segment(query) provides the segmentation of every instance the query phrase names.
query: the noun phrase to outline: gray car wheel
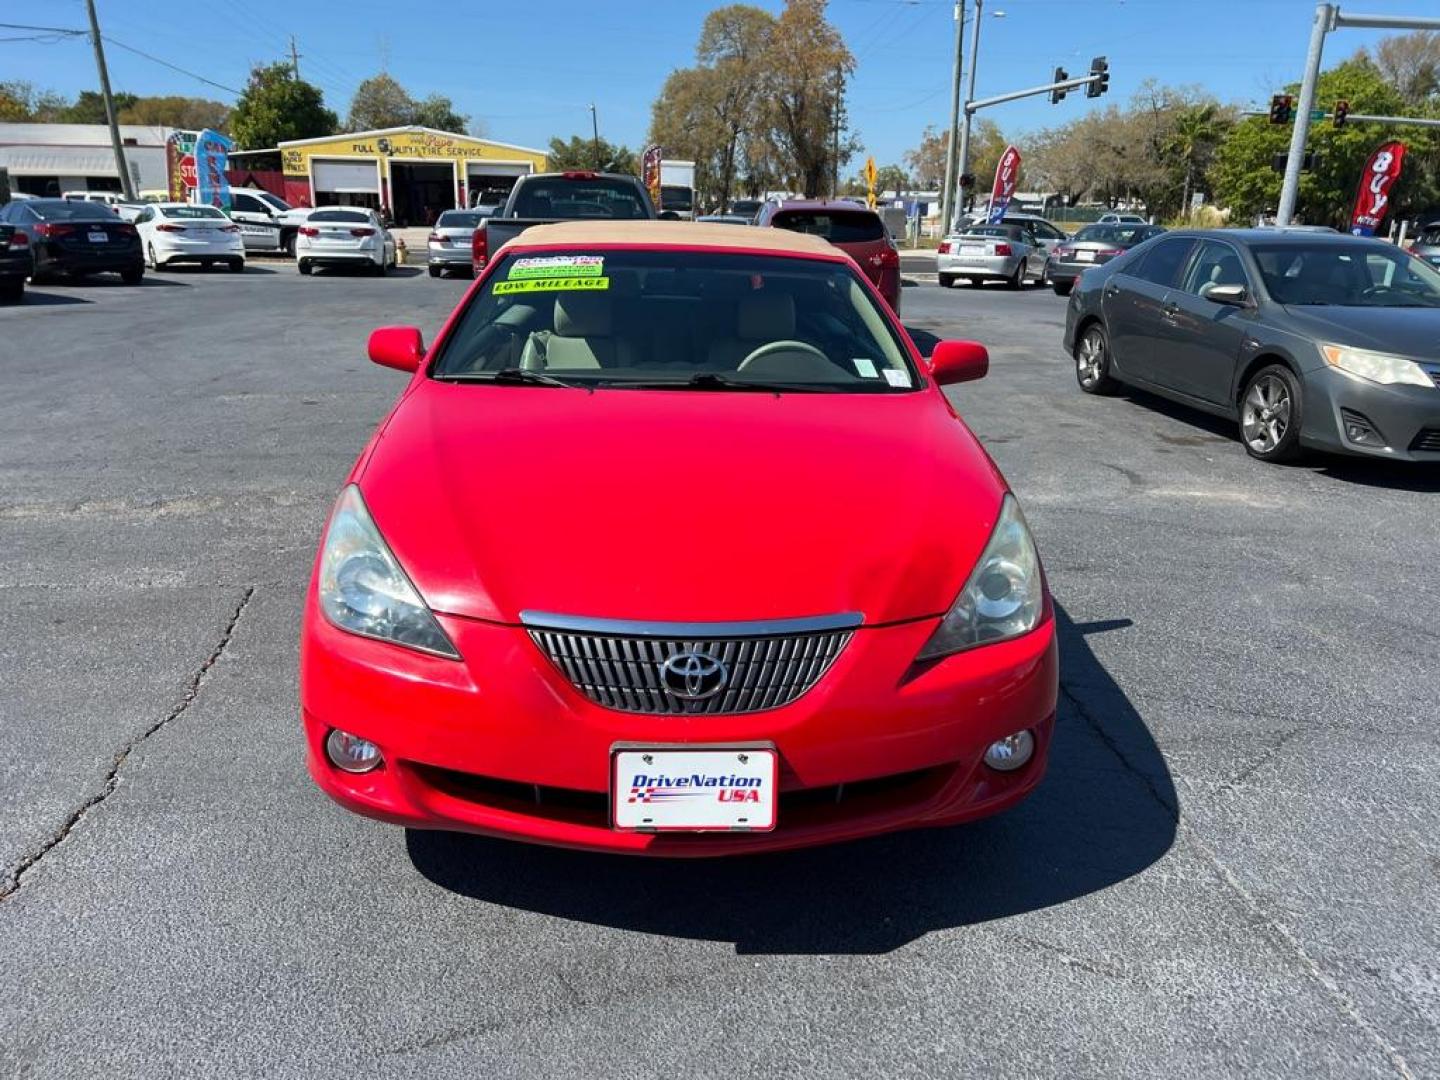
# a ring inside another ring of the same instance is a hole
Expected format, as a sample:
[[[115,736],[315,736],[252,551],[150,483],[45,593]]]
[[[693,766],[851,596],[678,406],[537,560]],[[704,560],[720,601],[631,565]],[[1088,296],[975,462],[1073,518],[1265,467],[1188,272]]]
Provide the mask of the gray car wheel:
[[[1256,373],[1249,381],[1241,398],[1240,423],[1242,440],[1248,453],[1259,460],[1274,463],[1296,459],[1300,451],[1301,419],[1301,390],[1299,382],[1288,368],[1278,364],[1269,366]]]
[[[1012,290],[1019,290],[1023,288],[1025,280],[1025,259],[1021,258],[1012,276],[1006,282],[1007,287]]]
[[[1100,323],[1091,323],[1080,336],[1075,345],[1076,376],[1078,384],[1084,392],[1096,395],[1107,395],[1115,392],[1117,382],[1110,373],[1110,357],[1106,332]]]

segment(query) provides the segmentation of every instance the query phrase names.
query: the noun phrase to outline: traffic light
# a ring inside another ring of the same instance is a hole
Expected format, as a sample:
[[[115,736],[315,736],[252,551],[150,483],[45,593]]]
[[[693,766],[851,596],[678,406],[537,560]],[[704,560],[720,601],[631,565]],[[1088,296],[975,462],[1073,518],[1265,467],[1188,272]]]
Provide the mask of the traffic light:
[[[1347,100],[1341,99],[1336,101],[1333,114],[1333,123],[1334,127],[1339,128],[1345,125],[1350,109],[1350,104]]]
[[[1278,94],[1272,97],[1269,116],[1269,122],[1276,125],[1289,124],[1293,118],[1294,96]]]
[[[1060,103],[1065,97],[1067,93],[1066,89],[1059,88],[1051,89],[1050,96],[1051,105]],[[1057,67],[1054,73],[1054,77],[1052,81],[1058,83],[1067,80],[1069,77],[1066,71],[1061,67]]]
[[[1096,81],[1089,83],[1086,88],[1086,96],[1090,98],[1096,98],[1108,91],[1110,79],[1107,57],[1101,56],[1092,58],[1089,75],[1099,77]]]

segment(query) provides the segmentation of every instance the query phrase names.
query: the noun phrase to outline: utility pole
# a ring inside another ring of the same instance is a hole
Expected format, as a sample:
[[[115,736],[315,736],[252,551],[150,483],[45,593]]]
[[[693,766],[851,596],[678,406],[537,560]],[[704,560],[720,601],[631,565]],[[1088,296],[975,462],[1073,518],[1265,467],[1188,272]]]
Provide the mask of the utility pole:
[[[941,221],[948,224],[952,220],[956,193],[956,167],[962,74],[964,7],[964,0],[956,0],[954,8],[955,35],[954,48],[955,52],[952,79],[952,104],[950,121],[945,140],[946,157],[944,186],[942,193]]]
[[[135,201],[134,185],[128,169],[118,128],[116,116],[94,1],[85,0],[91,29],[91,38],[97,64],[101,91],[106,113],[113,151],[120,180],[122,193],[127,201]]]
[[[841,116],[844,82],[842,69],[836,68],[836,89],[834,113],[832,128],[832,174],[831,199],[838,198],[839,156],[839,147]]]
[[[290,50],[292,61],[292,72],[294,77],[297,81],[300,79],[299,60],[295,36],[291,33],[290,38]]]
[[[588,106],[592,116],[592,132],[594,156],[597,170],[604,168],[605,163],[601,161],[600,144],[598,132],[598,120],[596,106],[593,102]]]
[[[958,175],[962,176],[968,171],[969,161],[969,148],[972,114],[970,104],[974,99],[978,50],[981,24],[983,20],[983,0],[975,0],[975,10],[973,18],[967,90],[965,96],[966,100],[959,149]],[[947,233],[953,226],[953,220],[948,220],[943,223],[943,227]],[[961,206],[956,206],[951,208],[957,218]],[[955,201],[963,205],[963,195]]]

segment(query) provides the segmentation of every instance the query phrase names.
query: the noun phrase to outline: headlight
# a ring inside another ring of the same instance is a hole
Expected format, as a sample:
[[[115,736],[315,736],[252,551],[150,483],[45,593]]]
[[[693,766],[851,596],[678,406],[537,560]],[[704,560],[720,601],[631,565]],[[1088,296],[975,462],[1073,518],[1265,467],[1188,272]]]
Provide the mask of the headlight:
[[[1325,344],[1320,347],[1324,358],[1330,365],[1357,376],[1381,384],[1407,384],[1431,387],[1435,384],[1429,375],[1414,361],[1398,356],[1338,345]]]
[[[320,605],[326,617],[340,629],[456,659],[459,655],[385,543],[368,512],[357,486],[346,486],[329,520],[320,558],[318,591]]]
[[[1007,493],[993,533],[972,574],[934,634],[919,653],[918,660],[934,659],[976,646],[1019,636],[1037,627],[1043,612],[1042,575],[1038,556],[1026,522],[1015,498]]]

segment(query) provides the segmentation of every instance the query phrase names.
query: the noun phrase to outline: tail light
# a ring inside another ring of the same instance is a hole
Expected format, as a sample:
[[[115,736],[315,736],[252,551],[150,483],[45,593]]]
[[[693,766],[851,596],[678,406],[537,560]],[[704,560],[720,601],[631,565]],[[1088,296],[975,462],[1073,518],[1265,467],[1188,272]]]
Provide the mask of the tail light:
[[[137,235],[137,231],[134,225],[130,223],[122,223],[117,226],[112,227],[119,235],[126,236],[132,236]]]
[[[365,237],[373,235],[375,231],[373,228],[363,227],[359,227],[350,229],[350,235],[357,237]]]
[[[1123,249],[1111,247],[1113,248],[1104,248],[1096,251],[1096,256],[1105,256],[1110,257],[1117,256],[1123,253]]]
[[[563,178],[567,180],[593,180],[597,178],[598,173],[592,170],[571,170],[562,173]]]
[[[185,227],[181,225],[167,223],[163,223],[156,226],[156,230],[171,233],[182,233],[186,231]]]
[[[44,238],[56,238],[76,233],[76,227],[68,224],[62,224],[40,223],[35,226],[34,230],[37,235]]]
[[[937,248],[937,254],[950,254],[952,247],[949,241],[942,241]]]
[[[317,228],[310,226],[302,226],[297,230],[299,235],[307,237],[319,237],[319,231]]]
[[[9,241],[9,248],[12,249],[28,248],[29,244],[29,239],[26,233],[20,232],[15,232],[11,237]]]
[[[473,232],[472,243],[472,261],[473,267],[477,272],[485,267],[489,257],[487,232],[483,224]]]
[[[1062,244],[1057,246],[1052,253],[1056,256],[1063,258],[1068,257],[1074,254],[1074,249],[1067,245]]]
[[[427,236],[427,243],[445,243],[447,238],[437,233],[432,233]]]
[[[880,253],[879,260],[879,265],[883,268],[898,268],[900,264],[900,258],[898,250],[891,244],[887,243],[886,248]]]
[[[228,233],[237,233],[240,231],[239,226],[232,224],[221,227],[220,231]]]
[[[1012,246],[1007,242],[1000,242],[995,244],[994,253],[998,256],[1009,256],[1013,254]]]

